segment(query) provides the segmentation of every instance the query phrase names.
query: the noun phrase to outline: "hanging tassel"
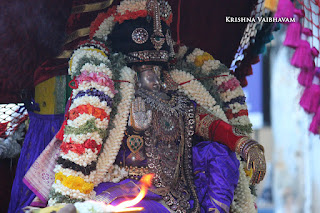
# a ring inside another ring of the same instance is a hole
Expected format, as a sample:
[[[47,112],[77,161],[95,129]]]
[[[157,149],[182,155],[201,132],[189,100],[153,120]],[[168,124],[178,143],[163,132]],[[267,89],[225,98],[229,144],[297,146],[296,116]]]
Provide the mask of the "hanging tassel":
[[[297,48],[300,40],[302,27],[299,20],[302,17],[304,17],[304,11],[302,10],[294,9],[294,18],[297,20],[294,22],[290,23],[287,29],[286,37],[284,43],[283,41],[283,45],[288,46],[293,48]]]
[[[298,77],[298,81],[300,85],[307,87],[311,86],[311,85],[313,81],[313,79],[315,75],[315,69],[309,69],[311,70],[305,69],[301,69],[300,73]]]
[[[300,40],[299,43],[299,45],[294,54],[291,60],[291,63],[293,66],[305,69],[312,69],[314,64],[312,55],[310,45],[307,40]]]
[[[315,67],[315,76],[320,79],[320,67]]]
[[[265,0],[264,5],[265,8],[271,10],[269,11],[275,12],[277,9],[278,4],[278,0]]]
[[[302,68],[298,77],[298,82],[302,85],[306,87],[312,86],[311,85],[313,81],[315,75],[316,76],[319,78],[320,70],[320,68],[319,67],[315,67],[315,63],[313,61],[312,68],[310,69],[306,69]],[[311,49],[311,54],[313,57],[314,58],[318,56],[319,55],[319,51],[314,47],[312,48]]]
[[[315,84],[312,84],[310,87],[306,88],[301,98],[300,103],[301,107],[307,112],[309,113],[313,113],[316,112],[320,102],[320,86]]]
[[[294,23],[290,23],[287,29],[286,37],[284,43],[283,41],[283,45],[293,48],[297,48],[300,40],[301,32],[301,27],[302,29],[300,22],[292,22]]]
[[[310,131],[315,134],[319,134],[320,133],[319,129],[320,125],[320,106],[319,106],[316,112],[310,125],[309,130]]]
[[[314,58],[318,57],[319,53],[318,49],[314,47],[311,48],[311,53]]]
[[[312,52],[309,42],[305,40],[300,40],[299,43],[299,45],[294,54],[291,60],[291,64],[297,67],[307,69],[312,69],[314,68],[314,64]],[[310,36],[312,35],[312,31],[311,30],[307,28],[303,28],[302,31],[302,32],[304,35],[304,37]]]
[[[277,11],[274,16],[274,17],[279,18],[283,17],[292,18],[294,13],[294,8],[295,10],[294,4],[289,0],[279,0]]]

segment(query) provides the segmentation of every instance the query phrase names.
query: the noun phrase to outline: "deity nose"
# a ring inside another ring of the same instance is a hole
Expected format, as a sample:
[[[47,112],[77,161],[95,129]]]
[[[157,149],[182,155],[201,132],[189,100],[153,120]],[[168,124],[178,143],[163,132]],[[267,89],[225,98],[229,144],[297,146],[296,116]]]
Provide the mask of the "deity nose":
[[[160,82],[157,80],[156,79],[153,85],[153,88],[157,90],[161,89],[160,88]]]

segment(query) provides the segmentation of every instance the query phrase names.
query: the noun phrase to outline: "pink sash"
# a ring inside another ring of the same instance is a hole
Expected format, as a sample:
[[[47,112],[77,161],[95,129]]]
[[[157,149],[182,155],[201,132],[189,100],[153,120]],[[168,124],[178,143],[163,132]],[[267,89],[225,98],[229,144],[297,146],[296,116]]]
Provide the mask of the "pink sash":
[[[54,182],[55,176],[54,169],[56,165],[56,159],[59,157],[61,141],[54,137],[44,150],[32,165],[24,177],[23,181],[32,192],[35,193],[38,198],[45,204],[46,204],[49,198],[49,194],[51,187]]]

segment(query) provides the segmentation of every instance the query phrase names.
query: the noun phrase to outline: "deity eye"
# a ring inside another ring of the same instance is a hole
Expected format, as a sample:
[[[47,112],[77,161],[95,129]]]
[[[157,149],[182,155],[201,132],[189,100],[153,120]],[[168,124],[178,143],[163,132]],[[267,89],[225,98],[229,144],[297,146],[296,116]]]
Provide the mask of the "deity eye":
[[[147,30],[146,30],[143,28],[136,28],[132,33],[132,39],[135,43],[140,44],[141,44],[145,43],[148,39],[149,36]]]

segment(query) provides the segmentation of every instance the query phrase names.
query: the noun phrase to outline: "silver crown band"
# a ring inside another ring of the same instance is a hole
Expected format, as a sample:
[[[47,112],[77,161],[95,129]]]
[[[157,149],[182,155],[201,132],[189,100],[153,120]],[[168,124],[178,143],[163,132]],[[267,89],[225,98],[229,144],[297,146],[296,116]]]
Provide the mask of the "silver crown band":
[[[145,51],[141,51],[133,52],[128,54],[128,63],[141,62],[147,62],[151,61],[160,62],[168,62],[169,58],[169,54],[167,51],[163,50],[158,51],[154,50],[143,50]]]

